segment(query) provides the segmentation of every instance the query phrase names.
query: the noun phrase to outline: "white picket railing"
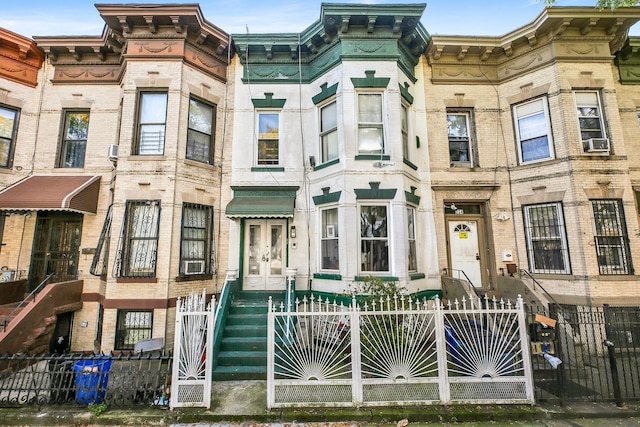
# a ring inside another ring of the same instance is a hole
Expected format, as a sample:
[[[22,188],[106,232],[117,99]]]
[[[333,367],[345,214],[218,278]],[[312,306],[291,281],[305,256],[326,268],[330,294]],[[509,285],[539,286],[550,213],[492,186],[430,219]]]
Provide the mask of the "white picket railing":
[[[212,297],[210,303],[206,303],[206,291],[203,290],[202,294],[192,293],[184,299],[178,299],[176,309],[176,319],[174,345],[174,357],[171,389],[170,408],[183,407],[210,407],[211,397],[213,334],[215,319],[213,308],[215,304],[215,297]]]
[[[270,303],[268,322],[268,346],[267,399],[269,408],[315,406],[368,406],[467,403],[534,403],[533,384],[524,311],[521,297],[514,303],[487,299],[456,302],[445,305],[439,300],[412,300],[403,296],[397,296],[360,307],[353,298],[349,306],[315,299],[296,301],[296,312],[287,311],[283,304],[276,308]]]

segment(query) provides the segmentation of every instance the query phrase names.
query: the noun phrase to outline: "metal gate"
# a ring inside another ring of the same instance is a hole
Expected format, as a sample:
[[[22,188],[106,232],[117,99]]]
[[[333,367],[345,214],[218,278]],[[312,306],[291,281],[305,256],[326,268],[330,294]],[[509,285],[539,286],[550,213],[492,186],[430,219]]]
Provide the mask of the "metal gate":
[[[212,372],[213,336],[215,297],[212,297],[210,304],[206,304],[206,291],[203,290],[202,294],[192,293],[184,299],[178,299],[176,309],[176,319],[174,345],[174,358],[171,391],[170,408],[181,407],[210,407]]]
[[[268,407],[337,406],[370,406],[461,403],[533,403],[533,385],[525,318],[521,298],[514,304],[488,299],[443,305],[439,300],[417,300],[398,296],[359,307],[354,297],[349,306],[312,298],[296,302],[296,311],[269,306],[267,391]]]

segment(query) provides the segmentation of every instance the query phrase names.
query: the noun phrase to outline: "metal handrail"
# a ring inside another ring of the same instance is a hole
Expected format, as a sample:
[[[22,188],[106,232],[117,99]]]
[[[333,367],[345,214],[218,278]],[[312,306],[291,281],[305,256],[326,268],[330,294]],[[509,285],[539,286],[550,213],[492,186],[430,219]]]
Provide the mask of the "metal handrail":
[[[536,285],[540,288],[549,299],[554,305],[558,305],[558,303],[553,297],[527,270],[520,268],[518,270],[521,277],[524,275],[531,279],[534,283],[533,290],[536,290]]]
[[[451,269],[452,273],[454,271],[461,273],[465,278],[468,283],[469,288],[471,289],[478,299],[482,299],[483,297],[478,291],[476,287],[473,284],[473,283],[464,271],[465,270],[457,269]],[[453,277],[452,275],[449,277]],[[460,279],[459,276],[458,279]]]
[[[42,282],[13,309],[0,323],[3,328],[3,332],[6,332],[7,324],[8,326],[9,321],[17,310],[23,307],[28,301],[32,296],[35,302],[36,295],[44,286],[46,283],[55,273],[51,273],[44,278]]]

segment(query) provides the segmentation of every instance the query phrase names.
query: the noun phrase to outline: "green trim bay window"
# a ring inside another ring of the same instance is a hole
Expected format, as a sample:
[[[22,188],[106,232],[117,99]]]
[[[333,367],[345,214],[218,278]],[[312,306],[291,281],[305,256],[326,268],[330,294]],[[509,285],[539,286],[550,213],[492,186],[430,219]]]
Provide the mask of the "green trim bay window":
[[[383,107],[383,94],[380,92],[372,92],[362,93],[358,93],[358,117],[358,154],[383,154],[385,149],[384,144]]]
[[[388,214],[386,205],[360,205],[360,245],[361,249],[360,272],[362,274],[370,272],[389,272],[389,246],[388,223]]]
[[[257,153],[257,166],[263,166],[278,165],[280,161],[279,139],[280,113],[271,111],[273,112],[258,112],[257,121],[258,130]]]
[[[338,215],[338,209],[334,207],[321,210],[321,270],[339,270],[339,238]]]

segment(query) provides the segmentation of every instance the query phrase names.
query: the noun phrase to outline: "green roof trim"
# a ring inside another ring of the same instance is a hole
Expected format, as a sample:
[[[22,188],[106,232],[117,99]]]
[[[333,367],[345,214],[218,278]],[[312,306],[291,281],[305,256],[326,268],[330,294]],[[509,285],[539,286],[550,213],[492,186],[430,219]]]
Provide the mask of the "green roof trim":
[[[366,77],[362,78],[358,78],[354,77],[351,80],[355,88],[385,88],[389,85],[390,78],[386,77],[374,77],[376,70],[366,70],[365,73]]]
[[[418,169],[418,166],[413,163],[409,160],[405,158],[403,158],[403,163],[410,167],[411,169],[416,170]]]
[[[252,98],[252,102],[255,108],[283,108],[286,102],[286,99],[277,99],[273,98],[273,93],[269,92],[264,92],[265,98],[263,99]]]
[[[414,98],[409,92],[409,85],[406,81],[403,87],[403,85],[399,83],[399,87],[401,95],[409,104],[413,104]]]
[[[299,187],[239,187],[231,186],[234,192],[234,196],[225,209],[225,214],[230,217],[235,218],[286,218],[293,217],[296,194]]]
[[[333,203],[337,203],[339,200],[341,195],[341,191],[331,193],[329,192],[330,188],[327,187],[322,188],[323,194],[318,196],[313,196],[312,198],[316,206],[326,204]]]
[[[338,82],[328,88],[328,83],[324,83],[320,86],[322,91],[316,95],[312,97],[312,102],[316,105],[325,100],[337,94]]]
[[[395,189],[379,189],[380,182],[369,182],[370,188],[368,189],[354,189],[355,194],[357,200],[364,199],[390,200],[394,198],[397,190]]]

